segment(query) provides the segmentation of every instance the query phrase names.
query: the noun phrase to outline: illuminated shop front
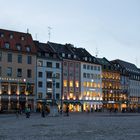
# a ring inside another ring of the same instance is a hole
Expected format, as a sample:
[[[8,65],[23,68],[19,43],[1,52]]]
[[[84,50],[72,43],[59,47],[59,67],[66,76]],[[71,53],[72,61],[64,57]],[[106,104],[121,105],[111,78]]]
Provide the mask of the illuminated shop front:
[[[26,106],[30,106],[32,110],[34,106],[34,102],[33,95],[34,85],[32,84],[27,83],[26,80],[27,79],[22,79],[6,78],[1,78],[0,76],[0,110],[5,110],[5,111],[9,110],[8,111],[17,109],[18,108],[22,108],[20,109],[24,110]]]

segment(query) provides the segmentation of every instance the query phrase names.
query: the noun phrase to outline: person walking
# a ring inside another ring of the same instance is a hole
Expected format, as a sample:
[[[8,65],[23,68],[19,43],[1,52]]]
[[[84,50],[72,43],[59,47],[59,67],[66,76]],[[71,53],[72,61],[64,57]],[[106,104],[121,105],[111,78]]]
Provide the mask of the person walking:
[[[69,116],[69,105],[67,105],[66,110],[66,115]]]

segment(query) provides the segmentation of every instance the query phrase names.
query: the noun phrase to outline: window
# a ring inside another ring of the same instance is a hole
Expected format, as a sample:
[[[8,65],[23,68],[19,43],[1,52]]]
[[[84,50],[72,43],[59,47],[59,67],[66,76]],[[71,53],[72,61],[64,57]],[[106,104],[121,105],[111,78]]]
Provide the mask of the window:
[[[0,61],[2,61],[2,52],[0,52]]]
[[[48,93],[46,94],[47,98],[48,99],[52,99],[52,93]]]
[[[7,69],[7,76],[12,76],[12,69],[13,68],[9,67]]]
[[[52,78],[52,72],[49,72],[49,70],[46,74],[46,78]]]
[[[77,81],[76,80],[75,85],[78,89],[79,85],[79,82]]]
[[[63,85],[65,87],[67,87],[67,80],[64,80]]]
[[[2,67],[0,67],[0,77],[2,74]]]
[[[9,35],[10,39],[13,39],[13,34],[11,34]]]
[[[56,93],[56,99],[60,99],[60,94],[58,93]]]
[[[47,82],[47,88],[52,88],[52,82]]]
[[[38,83],[38,87],[40,87],[40,89],[43,85],[42,81],[39,81]]]
[[[52,68],[52,62],[47,62],[47,67],[48,67]]]
[[[62,57],[65,57],[65,53],[62,53]]]
[[[17,70],[17,77],[22,77],[22,70],[23,69],[19,68]]]
[[[90,69],[90,65],[87,65],[87,69],[89,70]]]
[[[43,66],[43,61],[39,60],[38,62],[38,66]]]
[[[18,51],[21,51],[21,45],[19,44],[17,44],[16,47]]]
[[[38,72],[38,77],[42,77],[43,75],[43,73],[42,72]]]
[[[8,57],[7,60],[8,62],[12,62],[12,54],[10,53],[8,53]]]
[[[4,35],[3,33],[2,33],[0,33],[0,37],[2,37],[3,39]]]
[[[32,70],[28,69],[27,72],[27,77],[30,78],[32,77]]]
[[[72,87],[73,87],[73,81],[70,81],[69,86]]]
[[[56,73],[56,79],[60,79],[60,73]]]
[[[84,63],[83,68],[84,69],[86,69],[86,65]]]
[[[32,56],[27,56],[27,64],[32,64]]]
[[[100,66],[98,66],[98,71],[100,71]]]
[[[77,62],[76,64],[76,68],[79,68],[79,64]]]
[[[56,88],[60,88],[60,83],[56,83]]]
[[[91,70],[93,70],[93,66],[91,66]]]
[[[25,40],[24,36],[21,36],[21,39],[22,41]]]
[[[88,72],[87,74],[87,78],[90,78],[90,74]]]
[[[38,94],[38,99],[42,99],[43,95],[41,92],[39,93]]]
[[[97,70],[97,66],[94,66],[94,70]]]
[[[71,58],[71,56],[72,55],[68,54],[68,58]]]
[[[83,73],[83,77],[86,78],[86,73]]]
[[[22,55],[18,55],[18,63],[22,63]]]
[[[59,68],[60,66],[60,64],[58,63],[56,63],[56,68]]]
[[[5,43],[5,47],[6,49],[10,49],[10,44],[9,43]]]
[[[31,51],[31,47],[29,46],[27,46],[26,49],[27,52],[30,52]]]

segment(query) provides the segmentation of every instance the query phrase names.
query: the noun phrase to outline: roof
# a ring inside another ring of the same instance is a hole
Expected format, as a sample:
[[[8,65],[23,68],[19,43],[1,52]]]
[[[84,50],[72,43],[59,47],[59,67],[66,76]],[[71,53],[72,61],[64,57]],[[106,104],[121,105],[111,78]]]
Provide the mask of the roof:
[[[140,74],[140,72],[138,68],[137,69],[136,65],[132,64],[133,63],[128,62],[118,59],[111,61],[115,63],[117,62],[122,68],[123,68],[127,71],[130,72]]]
[[[49,58],[54,59],[59,59],[59,58],[56,52],[46,43],[42,43],[38,41],[34,41],[35,47],[36,45],[37,52],[37,56],[40,57],[47,58],[45,57]]]
[[[52,48],[54,51],[60,54],[64,53],[68,55],[70,54],[72,57],[68,57],[68,56],[64,58],[73,59],[71,60],[85,61],[87,62],[99,64],[96,59],[96,58],[91,55],[86,49],[82,48],[77,48],[75,47],[71,44],[64,44],[64,45],[56,43],[48,42],[48,43]]]
[[[103,57],[104,58],[97,58],[97,60],[101,65],[105,65],[110,66],[111,64],[107,59]]]
[[[29,46],[30,46],[31,50],[30,53],[36,53],[36,48],[33,42],[33,40],[31,34],[27,33],[20,32],[8,30],[2,29],[0,29],[0,49],[5,49],[7,50],[5,47],[5,43],[7,43],[11,46],[10,47],[8,50],[17,51],[19,51],[16,46],[16,45],[20,45],[21,47],[21,52],[23,52],[27,53],[26,47]]]

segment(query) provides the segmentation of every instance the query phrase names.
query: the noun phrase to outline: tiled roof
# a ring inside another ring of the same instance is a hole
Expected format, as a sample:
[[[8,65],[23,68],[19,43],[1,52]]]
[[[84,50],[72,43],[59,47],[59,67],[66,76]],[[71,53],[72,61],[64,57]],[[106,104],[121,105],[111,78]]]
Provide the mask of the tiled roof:
[[[17,51],[19,50],[17,49],[16,45],[20,45],[21,47],[21,51],[26,53],[27,52],[26,48],[28,45],[31,49],[30,53],[36,53],[36,49],[34,44],[33,41],[31,34],[27,33],[20,32],[8,30],[0,29],[0,49],[6,49],[5,47],[5,43],[9,43],[10,47],[8,50]]]
[[[140,74],[140,72],[136,66],[136,65],[133,64],[119,59],[115,59],[117,60],[113,60],[113,62],[116,62],[121,65],[121,67],[126,69],[126,71],[134,73]]]
[[[41,52],[52,53],[56,53],[47,45],[49,44],[38,42],[40,41],[34,41],[34,43],[37,49],[37,52]]]
[[[110,66],[112,64],[105,58],[97,58],[97,60],[101,65],[105,65]]]

